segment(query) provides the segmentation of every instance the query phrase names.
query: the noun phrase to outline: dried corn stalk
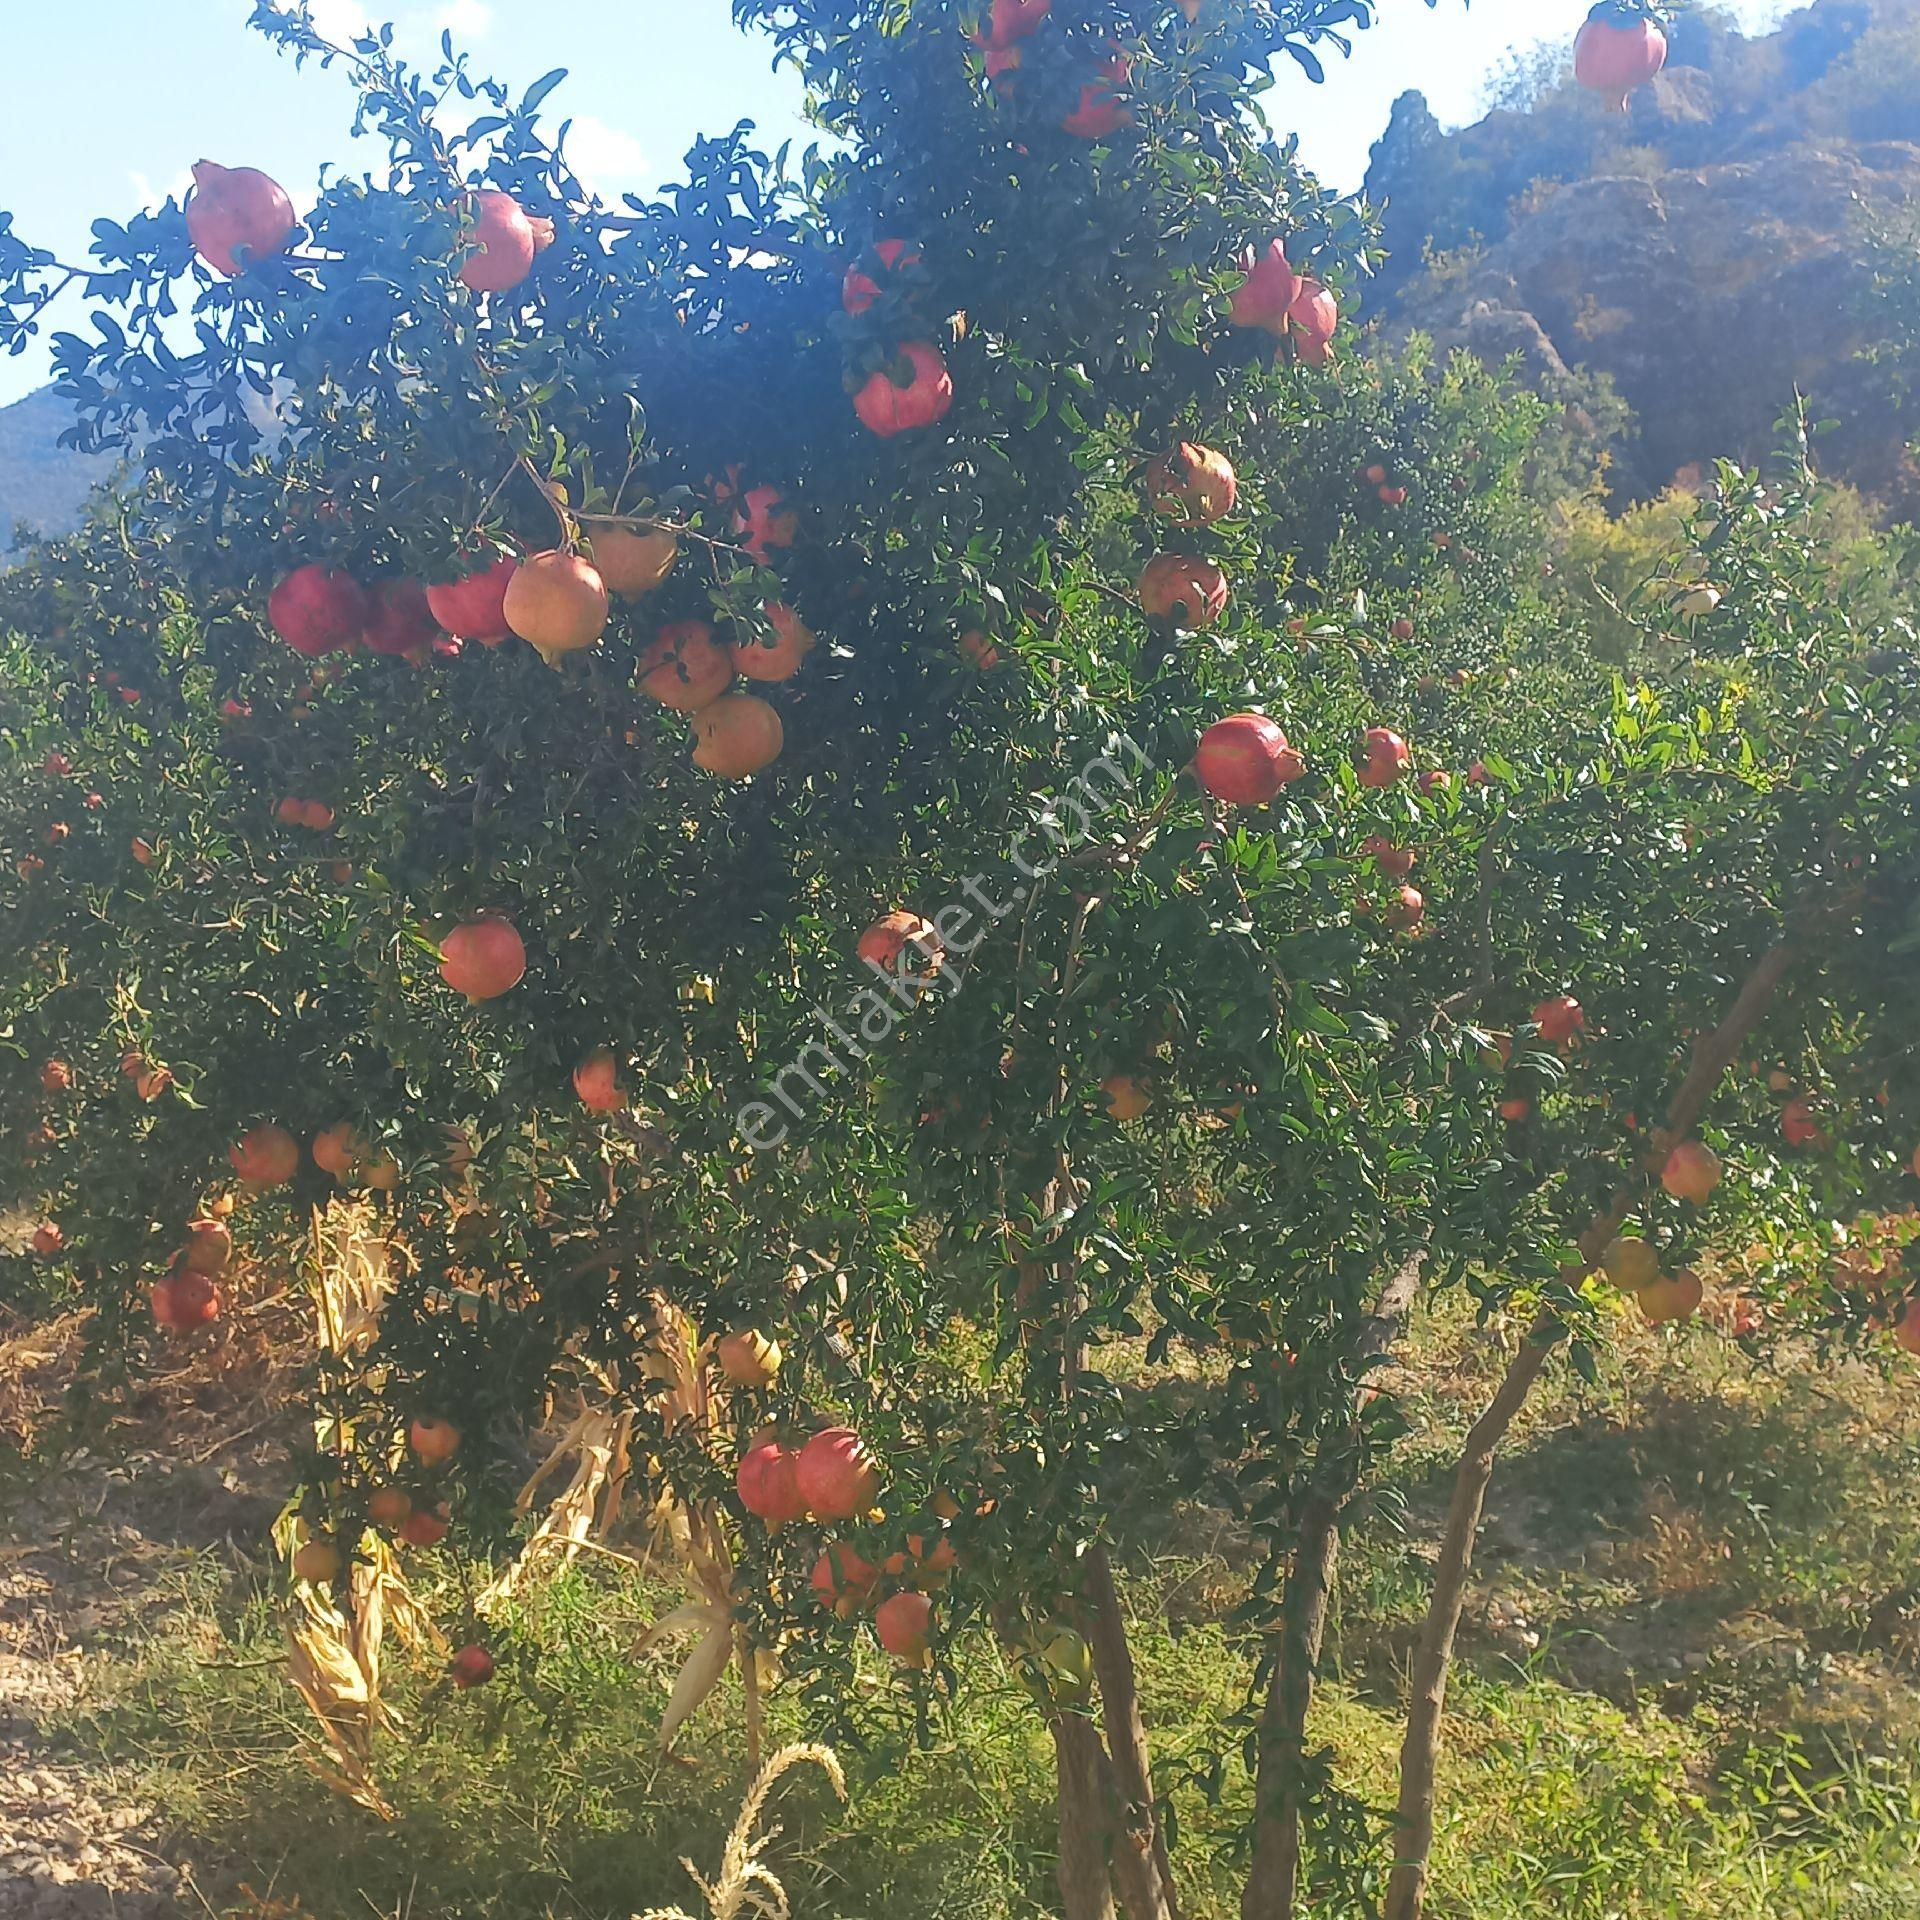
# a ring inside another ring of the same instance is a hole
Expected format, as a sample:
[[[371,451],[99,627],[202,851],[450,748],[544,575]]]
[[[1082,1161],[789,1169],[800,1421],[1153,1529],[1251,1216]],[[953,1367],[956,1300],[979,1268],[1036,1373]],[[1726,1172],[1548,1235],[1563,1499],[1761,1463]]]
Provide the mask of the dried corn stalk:
[[[839,1800],[846,1801],[845,1779],[836,1755],[822,1744],[791,1745],[773,1756],[754,1781],[726,1843],[717,1879],[710,1882],[684,1857],[680,1863],[703,1895],[711,1920],[739,1920],[742,1915],[757,1915],[762,1920],[789,1920],[791,1905],[784,1888],[762,1857],[782,1830],[777,1826],[754,1832],[771,1790],[781,1776],[802,1761],[819,1765],[826,1773]],[[693,1920],[682,1909],[654,1907],[635,1920]]]

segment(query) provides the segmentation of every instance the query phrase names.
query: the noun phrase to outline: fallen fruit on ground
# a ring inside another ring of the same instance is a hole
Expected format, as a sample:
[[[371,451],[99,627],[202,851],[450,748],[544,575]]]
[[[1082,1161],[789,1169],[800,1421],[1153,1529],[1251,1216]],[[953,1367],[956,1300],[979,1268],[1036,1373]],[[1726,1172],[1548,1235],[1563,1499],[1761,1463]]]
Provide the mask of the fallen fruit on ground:
[[[457,1650],[449,1662],[449,1678],[456,1689],[464,1691],[487,1683],[494,1675],[495,1661],[488,1649],[476,1643],[470,1643]]]

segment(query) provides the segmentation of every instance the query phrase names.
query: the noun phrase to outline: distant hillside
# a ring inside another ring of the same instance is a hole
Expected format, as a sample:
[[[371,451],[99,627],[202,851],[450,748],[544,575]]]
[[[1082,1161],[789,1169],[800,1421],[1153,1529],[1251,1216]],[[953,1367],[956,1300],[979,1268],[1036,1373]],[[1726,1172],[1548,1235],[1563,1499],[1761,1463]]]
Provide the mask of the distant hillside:
[[[0,410],[0,559],[13,549],[15,528],[22,523],[42,534],[65,533],[78,523],[91,486],[112,472],[112,460],[83,457],[56,445],[72,416],[48,387]]]
[[[1457,133],[1443,133],[1420,93],[1403,95],[1373,156],[1367,190],[1386,210],[1389,265],[1370,297],[1370,310],[1398,330],[1412,325],[1496,359],[1518,351],[1549,390],[1573,368],[1608,375],[1637,417],[1638,431],[1615,462],[1622,494],[1652,494],[1686,468],[1722,455],[1759,458],[1797,386],[1841,426],[1822,446],[1826,463],[1900,511],[1920,511],[1920,477],[1905,449],[1920,422],[1890,409],[1856,354],[1869,342],[1870,237],[1920,233],[1920,0],[1815,0],[1770,35],[1748,39],[1709,9],[1676,28],[1669,68],[1619,116],[1553,70],[1511,75],[1509,103]]]

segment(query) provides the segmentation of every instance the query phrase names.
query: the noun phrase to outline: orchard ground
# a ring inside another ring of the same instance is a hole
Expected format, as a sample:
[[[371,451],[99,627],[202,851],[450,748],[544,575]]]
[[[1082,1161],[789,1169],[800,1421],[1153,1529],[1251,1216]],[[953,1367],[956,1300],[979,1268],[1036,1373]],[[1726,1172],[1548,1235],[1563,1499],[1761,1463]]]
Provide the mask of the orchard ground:
[[[0,1717],[11,1774],[0,1794],[0,1914],[438,1915],[603,1915],[700,1902],[677,1857],[711,1870],[744,1785],[740,1696],[730,1680],[667,1759],[655,1741],[674,1656],[629,1656],[641,1628],[681,1597],[673,1586],[597,1557],[530,1591],[498,1644],[505,1685],[460,1696],[432,1658],[398,1656],[388,1678],[401,1722],[379,1755],[391,1825],[335,1799],[301,1760],[312,1731],[284,1673],[277,1569],[262,1549],[297,1426],[278,1394],[297,1379],[297,1323],[283,1300],[239,1312],[229,1331],[98,1427],[59,1409],[73,1346],[45,1327],[8,1345],[0,1378]],[[1708,1322],[1649,1334],[1622,1312],[1623,1338],[1594,1388],[1562,1372],[1498,1474],[1456,1689],[1435,1911],[1459,1919],[1715,1916],[1715,1920],[1880,1920],[1920,1904],[1920,1597],[1907,1582],[1920,1542],[1909,1490],[1920,1453],[1920,1374],[1753,1363]],[[845,1751],[851,1807],[805,1773],[781,1787],[771,1860],[801,1915],[1021,1915],[1047,1910],[1052,1895],[1052,1778],[1046,1735],[1013,1680],[979,1647],[966,1705],[917,1752],[905,1721],[865,1752]],[[1368,1799],[1390,1801],[1404,1675],[1458,1438],[1504,1361],[1502,1340],[1454,1316],[1427,1323],[1401,1377],[1416,1435],[1376,1508],[1407,1502],[1406,1526],[1362,1529],[1343,1581],[1319,1721]],[[1233,1747],[1246,1666],[1229,1620],[1246,1558],[1225,1515],[1188,1506],[1127,1541],[1128,1599],[1170,1779]],[[1230,1760],[1215,1809],[1198,1783],[1175,1795],[1191,1863],[1237,1831],[1248,1787]],[[464,1605],[460,1564],[430,1553],[415,1563],[437,1616],[451,1624]],[[1240,1876],[1223,1861],[1216,1879],[1186,1876],[1191,1914],[1230,1920]],[[59,1885],[89,1845],[115,1902]],[[878,1709],[896,1683],[870,1652],[858,1683]],[[772,1734],[798,1733],[776,1699]]]

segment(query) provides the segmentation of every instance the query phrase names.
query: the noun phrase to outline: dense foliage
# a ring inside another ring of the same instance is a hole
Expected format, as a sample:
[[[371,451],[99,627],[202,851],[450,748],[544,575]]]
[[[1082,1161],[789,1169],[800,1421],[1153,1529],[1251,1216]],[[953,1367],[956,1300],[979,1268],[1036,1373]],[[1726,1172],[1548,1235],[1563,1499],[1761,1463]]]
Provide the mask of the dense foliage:
[[[254,22],[296,56],[347,69],[393,169],[326,189],[292,249],[210,271],[179,207],[97,235],[92,332],[57,343],[88,446],[143,445],[148,484],[0,585],[0,895],[12,928],[0,1012],[4,1193],[48,1210],[48,1262],[94,1303],[112,1356],[226,1202],[251,1259],[297,1264],[314,1206],[346,1185],[380,1194],[401,1273],[371,1353],[315,1380],[349,1444],[311,1463],[302,1527],[351,1553],[391,1493],[477,1552],[505,1544],[521,1435],[562,1382],[639,1414],[632,1472],[681,1506],[726,1604],[719,1653],[775,1647],[814,1719],[848,1739],[926,1726],[955,1680],[955,1636],[992,1633],[1030,1686],[1061,1756],[1061,1896],[1071,1916],[1173,1911],[1177,1829],[1157,1801],[1107,1549],[1178,1497],[1225,1502],[1252,1542],[1250,1710],[1241,1764],[1259,1776],[1247,1913],[1292,1912],[1301,1861],[1334,1910],[1373,1910],[1384,1825],[1304,1743],[1317,1632],[1311,1571],[1398,1420],[1369,1383],[1419,1277],[1533,1321],[1522,1356],[1588,1363],[1637,1231],[1642,1310],[1677,1314],[1713,1248],[1764,1244],[1751,1323],[1854,1341],[1901,1311],[1898,1268],[1800,1286],[1806,1237],[1905,1198],[1920,1121],[1910,958],[1919,927],[1911,629],[1830,565],[1802,458],[1768,481],[1725,467],[1662,572],[1614,607],[1605,665],[1544,570],[1538,475],[1566,457],[1559,415],[1464,360],[1375,365],[1317,331],[1321,305],[1238,326],[1270,241],[1338,295],[1372,264],[1366,218],[1307,179],[1253,118],[1275,56],[1305,64],[1370,12],[1361,0],[960,7],[741,3],[802,68],[830,147],[769,162],[741,130],[695,149],[682,188],[614,211],[591,200],[540,128],[551,75],[518,100],[456,63],[417,75],[377,35],[342,50],[264,2]],[[414,616],[407,581],[443,586],[512,552],[615,561],[622,536],[673,542],[676,563],[586,645],[453,644]],[[736,1471],[749,1448],[847,1424],[880,1463],[877,1484],[820,1484],[783,1527]],[[305,659],[285,645],[287,582],[318,564],[375,588],[363,646]],[[778,709],[784,748],[737,782],[688,761],[734,666]],[[1195,745],[1225,715],[1274,720],[1305,762],[1241,807]],[[555,230],[511,287],[472,289],[479,180]],[[1187,512],[1182,447],[1223,451],[1239,477],[1230,511]],[[905,1659],[900,1687],[870,1702],[850,1682],[869,1619]],[[1699,1123],[1728,1177],[1679,1200],[1658,1179]],[[19,249],[0,306],[28,326],[61,264]],[[862,932],[894,911],[934,925],[895,965],[862,966]],[[526,963],[476,987],[459,956],[504,918]],[[723,1393],[680,1391],[739,1333],[761,1336]],[[952,403],[882,436],[928,369],[943,362]],[[1144,611],[1157,547],[1184,583],[1165,618]],[[713,639],[738,651],[697,696]],[[794,614],[819,644],[788,661]]]

